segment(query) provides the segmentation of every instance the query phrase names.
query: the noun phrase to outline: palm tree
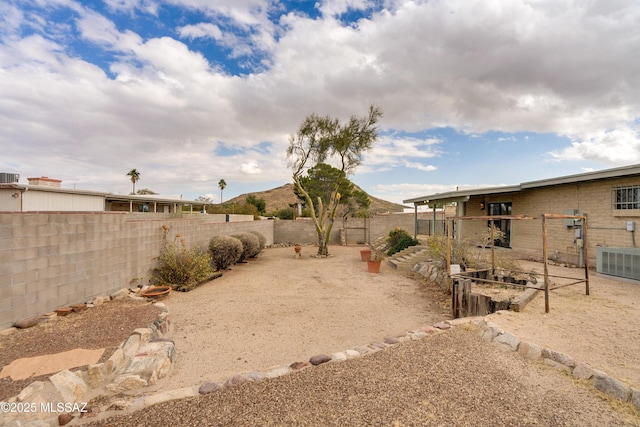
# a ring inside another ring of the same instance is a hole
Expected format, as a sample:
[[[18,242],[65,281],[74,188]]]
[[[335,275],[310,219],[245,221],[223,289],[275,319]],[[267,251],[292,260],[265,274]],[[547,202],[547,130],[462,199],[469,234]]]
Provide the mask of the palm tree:
[[[140,172],[136,169],[134,168],[127,173],[127,176],[129,176],[131,181],[133,185],[133,190],[132,194],[135,194],[135,186],[136,182],[140,180],[140,176],[141,176]]]
[[[227,184],[224,179],[220,179],[218,183],[218,185],[221,191],[221,204],[223,200],[223,190],[226,188]]]

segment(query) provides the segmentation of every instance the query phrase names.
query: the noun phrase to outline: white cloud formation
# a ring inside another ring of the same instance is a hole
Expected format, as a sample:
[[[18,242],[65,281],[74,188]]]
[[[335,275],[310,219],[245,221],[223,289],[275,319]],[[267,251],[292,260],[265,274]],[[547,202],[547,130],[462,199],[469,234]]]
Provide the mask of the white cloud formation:
[[[469,134],[491,131],[552,133],[568,137],[573,143],[549,154],[554,160],[587,160],[614,165],[640,161],[640,24],[640,4],[634,0],[487,1],[483,0],[387,1],[367,18],[348,26],[333,18],[349,10],[367,11],[380,2],[361,0],[327,0],[317,3],[323,17],[314,20],[298,12],[269,19],[282,6],[271,0],[170,0],[170,5],[202,13],[203,22],[175,25],[173,36],[143,36],[88,8],[85,3],[65,0],[44,2],[48,7],[67,10],[75,19],[47,25],[46,14],[24,9],[19,1],[0,4],[0,144],[3,148],[0,169],[59,177],[66,182],[82,182],[84,188],[129,190],[124,172],[136,166],[146,178],[173,193],[173,181],[187,182],[198,195],[210,190],[217,177],[251,183],[276,179],[290,181],[285,155],[288,137],[311,111],[346,118],[351,114],[363,114],[371,102],[383,107],[382,136],[357,173],[406,168],[428,173],[434,169],[432,159],[444,156],[446,140],[423,140],[400,135],[440,127],[450,127]],[[209,36],[229,49],[229,55],[250,65],[245,75],[230,75],[219,62],[189,47],[190,40]],[[157,14],[164,4],[149,0],[109,0],[108,7],[119,12]],[[213,153],[219,143],[248,149],[265,140],[272,143],[264,155],[216,157]],[[104,65],[87,61],[70,42],[75,31],[100,54]],[[420,194],[434,192],[423,187]]]

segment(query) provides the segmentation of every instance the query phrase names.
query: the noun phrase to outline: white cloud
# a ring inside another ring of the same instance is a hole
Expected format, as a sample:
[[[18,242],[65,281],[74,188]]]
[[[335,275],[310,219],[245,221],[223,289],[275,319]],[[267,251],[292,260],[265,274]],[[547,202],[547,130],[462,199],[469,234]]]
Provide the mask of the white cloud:
[[[362,0],[327,0],[317,3],[324,18],[312,19],[292,12],[273,22],[268,17],[282,5],[269,0],[170,0],[172,6],[200,12],[208,19],[170,28],[182,37],[145,37],[85,7],[86,3],[67,1],[45,2],[49,8],[67,8],[77,19],[48,25],[46,13],[25,12],[17,0],[0,6],[0,145],[4,148],[0,168],[24,174],[48,175],[100,188],[130,190],[124,173],[134,167],[142,171],[149,188],[173,190],[174,182],[186,183],[203,195],[221,175],[232,181],[255,182],[276,179],[291,181],[285,158],[287,138],[311,111],[346,118],[351,114],[363,114],[372,102],[383,108],[382,136],[356,173],[405,168],[430,173],[435,167],[431,159],[445,157],[446,141],[397,136],[430,128],[449,126],[469,135],[488,131],[553,133],[568,137],[573,143],[549,154],[557,161],[585,159],[608,164],[640,162],[640,61],[637,54],[640,35],[640,5],[634,0],[576,2],[569,0],[488,2],[484,0],[384,1],[385,8],[349,27],[333,18],[349,10],[370,10],[374,2]],[[241,77],[223,73],[221,64],[188,46],[192,38],[211,37],[232,51],[231,55],[251,64],[257,51],[260,65]],[[149,0],[109,0],[108,6],[120,12],[154,14],[163,4]],[[217,157],[213,154],[219,143],[244,149],[265,141],[273,143],[265,155]],[[73,35],[77,30],[108,66],[106,72],[74,50]],[[434,191],[423,187],[415,196]],[[30,33],[20,36],[22,26],[28,27]],[[410,187],[389,192],[413,191]]]
[[[249,162],[247,163],[243,163],[241,166],[241,171],[246,174],[250,175],[254,175],[261,174],[263,170],[261,170],[256,162]]]

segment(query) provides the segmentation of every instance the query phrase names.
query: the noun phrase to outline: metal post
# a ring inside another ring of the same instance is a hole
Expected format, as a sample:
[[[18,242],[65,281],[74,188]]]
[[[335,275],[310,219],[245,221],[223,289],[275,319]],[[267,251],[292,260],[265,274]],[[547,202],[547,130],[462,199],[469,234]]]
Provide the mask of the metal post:
[[[414,239],[417,239],[418,229],[418,208],[417,204],[414,204]]]
[[[492,275],[495,275],[495,260],[494,233],[494,226],[493,222],[490,222],[490,229],[491,249],[491,255],[492,271]]]
[[[547,239],[547,235],[546,214],[542,214],[541,218],[542,218],[543,244],[543,254],[544,266],[545,302],[545,313],[549,313],[549,283],[548,264],[547,255],[548,257]]]

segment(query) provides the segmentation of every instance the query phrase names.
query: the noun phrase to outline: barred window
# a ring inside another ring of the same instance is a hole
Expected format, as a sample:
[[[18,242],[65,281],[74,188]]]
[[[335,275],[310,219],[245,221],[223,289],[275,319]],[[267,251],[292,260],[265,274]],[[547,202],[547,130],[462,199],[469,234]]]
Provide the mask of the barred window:
[[[617,187],[612,190],[612,200],[614,209],[620,210],[633,209],[640,209],[640,186],[629,186],[627,187]]]

